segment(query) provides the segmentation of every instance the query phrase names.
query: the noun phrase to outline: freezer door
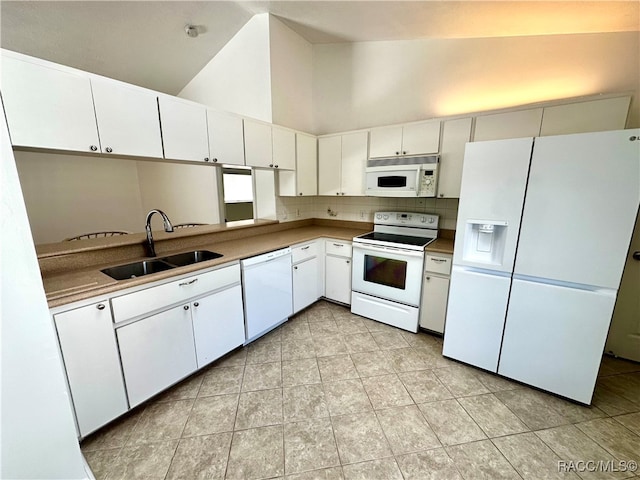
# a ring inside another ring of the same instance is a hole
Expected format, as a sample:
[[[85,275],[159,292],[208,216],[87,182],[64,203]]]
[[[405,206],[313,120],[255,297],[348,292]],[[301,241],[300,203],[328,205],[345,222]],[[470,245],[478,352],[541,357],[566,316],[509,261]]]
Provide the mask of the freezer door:
[[[631,141],[630,137],[640,135],[640,130],[625,130],[538,138],[535,142],[515,268],[515,273],[529,276],[614,289],[618,289],[632,233],[640,199],[640,140]]]
[[[616,297],[615,291],[591,291],[514,279],[512,287],[498,373],[505,376],[586,404],[590,404]]]
[[[459,247],[454,250],[454,264],[476,267],[495,271],[512,272],[525,192],[533,141],[532,137],[497,141],[466,143],[455,244]]]
[[[510,276],[496,275],[470,271],[454,266],[451,277],[443,349],[443,355],[496,373],[506,313],[506,309],[511,280]]]

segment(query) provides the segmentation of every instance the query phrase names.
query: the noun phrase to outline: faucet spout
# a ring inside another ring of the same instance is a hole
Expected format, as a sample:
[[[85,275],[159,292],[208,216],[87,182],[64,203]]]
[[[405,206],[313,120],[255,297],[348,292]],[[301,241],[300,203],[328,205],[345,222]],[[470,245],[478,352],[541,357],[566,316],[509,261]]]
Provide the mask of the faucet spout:
[[[164,226],[164,230],[169,233],[174,231],[173,227],[167,215],[162,211],[157,209],[153,209],[147,214],[146,219],[146,224],[145,228],[147,237],[147,243],[149,252],[149,256],[154,257],[156,256],[155,248],[154,243],[151,226],[151,219],[154,214],[157,213],[162,217]]]

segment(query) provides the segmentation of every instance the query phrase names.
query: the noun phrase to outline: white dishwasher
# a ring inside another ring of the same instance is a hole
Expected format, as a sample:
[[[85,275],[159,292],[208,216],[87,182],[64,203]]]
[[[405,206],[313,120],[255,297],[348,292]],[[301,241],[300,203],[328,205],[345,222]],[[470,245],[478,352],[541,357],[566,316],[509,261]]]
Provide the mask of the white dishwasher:
[[[242,278],[244,301],[246,344],[263,335],[288,319],[293,312],[292,269],[292,258],[291,247],[279,250],[241,260]]]

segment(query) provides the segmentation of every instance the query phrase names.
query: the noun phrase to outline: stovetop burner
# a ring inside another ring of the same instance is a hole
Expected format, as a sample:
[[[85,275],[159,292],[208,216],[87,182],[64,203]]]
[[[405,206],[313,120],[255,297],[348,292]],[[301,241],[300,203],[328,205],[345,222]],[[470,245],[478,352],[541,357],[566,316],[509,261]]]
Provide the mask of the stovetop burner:
[[[434,238],[429,238],[414,236],[402,235],[386,233],[376,232],[374,231],[357,237],[358,239],[392,243],[403,245],[409,245],[421,247],[425,247],[430,243],[436,239]]]

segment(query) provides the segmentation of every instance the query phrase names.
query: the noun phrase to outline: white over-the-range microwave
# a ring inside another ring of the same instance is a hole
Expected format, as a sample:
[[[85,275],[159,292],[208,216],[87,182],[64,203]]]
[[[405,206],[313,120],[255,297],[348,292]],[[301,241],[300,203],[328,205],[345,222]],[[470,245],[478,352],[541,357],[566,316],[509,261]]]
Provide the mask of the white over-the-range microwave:
[[[435,197],[437,189],[439,155],[429,156],[372,159],[367,161],[366,174],[366,195],[386,197]]]

